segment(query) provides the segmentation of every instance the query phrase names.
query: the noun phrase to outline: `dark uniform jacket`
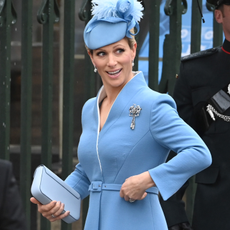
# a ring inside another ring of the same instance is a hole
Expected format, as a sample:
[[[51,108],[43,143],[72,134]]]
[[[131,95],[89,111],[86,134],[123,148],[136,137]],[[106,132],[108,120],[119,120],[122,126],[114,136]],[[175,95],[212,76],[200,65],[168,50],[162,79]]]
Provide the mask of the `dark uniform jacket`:
[[[22,204],[21,199],[16,181],[12,171],[12,164],[8,161],[4,160],[0,160],[0,230],[27,230],[25,216],[23,212]]]
[[[211,166],[196,175],[197,191],[196,191],[194,211],[192,226],[194,230],[230,230],[230,122],[227,122],[215,115],[215,121],[212,120],[209,114],[206,110],[206,106],[211,103],[210,98],[224,88],[226,100],[224,103],[225,109],[216,111],[220,114],[230,116],[229,102],[230,92],[230,70],[230,42],[225,40],[223,46],[200,52],[182,58],[179,77],[176,83],[174,94],[174,98],[177,104],[179,113],[182,118],[198,132],[210,150],[213,162]],[[181,201],[184,191],[183,187],[179,192],[166,202],[162,202],[162,207],[169,225],[173,225],[185,221],[186,217],[184,210],[184,206]],[[229,93],[226,91],[229,87]],[[174,215],[175,219],[171,219]]]

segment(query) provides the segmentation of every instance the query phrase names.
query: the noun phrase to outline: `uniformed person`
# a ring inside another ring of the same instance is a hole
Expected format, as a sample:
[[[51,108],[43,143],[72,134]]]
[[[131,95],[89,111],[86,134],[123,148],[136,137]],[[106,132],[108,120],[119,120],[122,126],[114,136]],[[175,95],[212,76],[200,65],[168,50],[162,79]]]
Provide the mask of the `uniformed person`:
[[[197,190],[196,191],[192,227],[189,225],[182,200],[187,184],[177,193],[166,202],[162,201],[162,205],[168,224],[170,230],[230,230],[230,130],[230,34],[230,0],[206,0],[215,6],[215,11],[214,13],[216,21],[222,25],[225,37],[223,45],[209,50],[199,52],[182,58],[179,76],[177,80],[174,92],[174,98],[177,104],[180,116],[197,131],[211,151],[213,161],[212,165],[203,171],[196,175]]]

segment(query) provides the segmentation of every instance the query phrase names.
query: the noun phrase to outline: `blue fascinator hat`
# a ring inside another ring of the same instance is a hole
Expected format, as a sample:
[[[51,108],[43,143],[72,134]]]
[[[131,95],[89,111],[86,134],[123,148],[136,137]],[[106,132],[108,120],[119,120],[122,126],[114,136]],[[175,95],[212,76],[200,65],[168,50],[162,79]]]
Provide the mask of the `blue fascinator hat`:
[[[139,30],[139,22],[143,15],[143,7],[141,3],[136,0],[92,0],[92,14],[93,16],[86,26],[84,32],[84,41],[87,47],[92,50],[114,43],[121,40],[125,37],[132,38],[132,35],[138,34]],[[136,28],[136,33],[134,34],[129,31],[134,28]]]

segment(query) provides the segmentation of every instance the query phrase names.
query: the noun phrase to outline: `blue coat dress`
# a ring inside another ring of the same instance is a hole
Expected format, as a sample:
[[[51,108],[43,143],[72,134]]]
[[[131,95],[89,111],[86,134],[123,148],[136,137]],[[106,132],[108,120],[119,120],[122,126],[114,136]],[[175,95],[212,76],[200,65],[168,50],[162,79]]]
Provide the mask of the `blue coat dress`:
[[[206,146],[196,133],[178,116],[175,103],[169,95],[165,94],[161,94],[150,89],[147,85],[143,76],[142,72],[138,72],[133,79],[126,84],[117,97],[111,109],[108,117],[101,131],[99,131],[100,122],[99,111],[99,103],[106,96],[103,86],[96,97],[85,102],[82,113],[82,132],[78,148],[78,153],[79,163],[74,171],[67,177],[66,182],[80,194],[82,199],[90,194],[90,202],[84,230],[168,230],[161,207],[158,200],[158,189],[165,200],[175,193],[185,182],[188,178],[207,167],[211,164],[211,156],[209,151]],[[147,190],[148,194],[145,199],[136,201],[133,203],[128,202],[121,198],[119,193],[121,186],[128,177],[145,172],[147,170],[158,187],[153,187]],[[135,117],[135,126],[133,130],[130,127],[133,117],[129,110],[131,106],[138,106],[142,107],[139,116]],[[170,149],[179,154],[169,162],[165,163],[167,157]]]

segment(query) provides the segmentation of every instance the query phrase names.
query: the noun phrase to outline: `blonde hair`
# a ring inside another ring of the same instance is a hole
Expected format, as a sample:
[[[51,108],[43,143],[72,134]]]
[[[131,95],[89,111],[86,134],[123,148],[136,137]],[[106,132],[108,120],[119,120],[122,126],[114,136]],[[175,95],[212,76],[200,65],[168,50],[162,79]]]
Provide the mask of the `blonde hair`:
[[[133,36],[135,35],[131,35],[132,38],[125,37],[128,39],[128,43],[131,49],[132,49],[134,45],[136,42],[135,36]],[[133,27],[130,31],[132,34],[136,33],[135,32]]]

